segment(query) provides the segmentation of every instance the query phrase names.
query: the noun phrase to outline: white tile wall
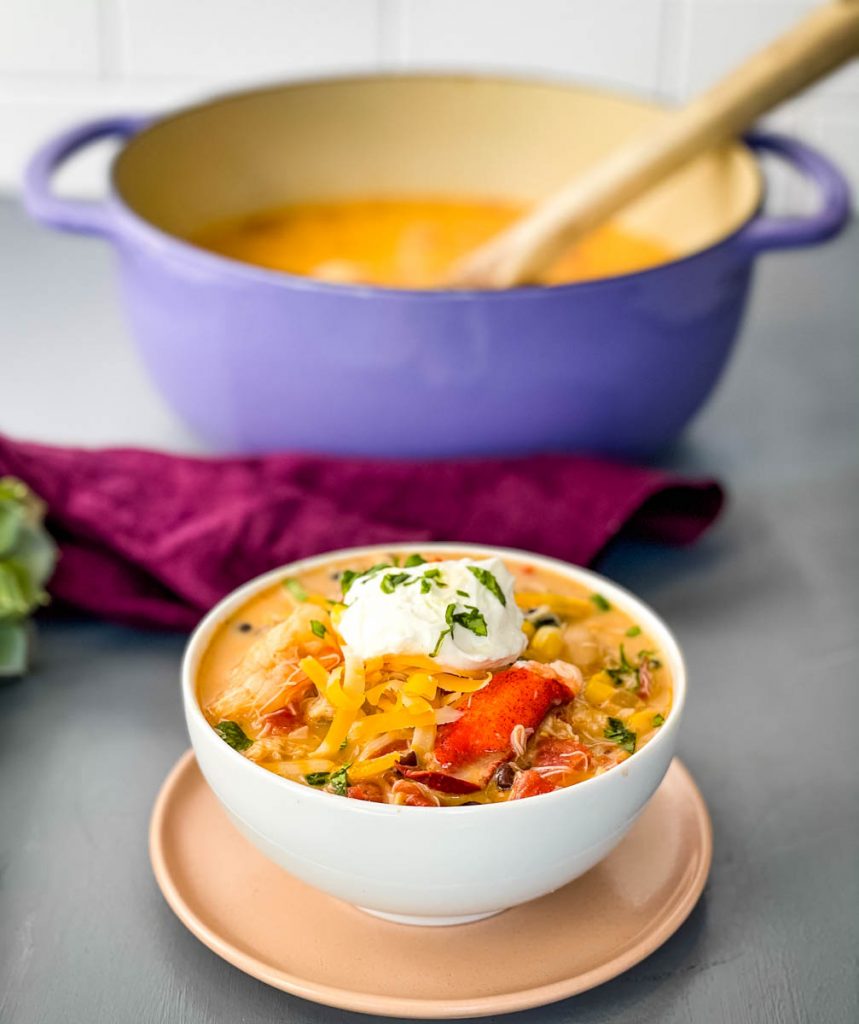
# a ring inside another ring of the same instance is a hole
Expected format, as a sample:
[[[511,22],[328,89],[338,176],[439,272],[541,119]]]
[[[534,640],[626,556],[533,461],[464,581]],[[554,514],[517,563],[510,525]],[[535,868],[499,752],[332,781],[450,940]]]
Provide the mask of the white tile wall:
[[[0,190],[16,191],[24,161],[38,141],[68,123],[109,112],[165,109],[236,83],[360,69],[431,66],[542,72],[627,88],[678,102],[705,86],[820,0],[1,0],[0,5]],[[780,111],[772,122],[826,149],[850,173],[859,193],[859,61]],[[99,160],[91,156],[63,177],[68,191],[93,194],[100,189],[103,171]],[[791,191],[785,186],[782,199],[790,203]]]
[[[408,65],[515,69],[528,72],[543,71],[652,93],[658,74],[662,1],[656,0],[472,0],[403,0],[407,29],[403,43],[403,60]]]
[[[76,77],[97,75],[99,68],[98,27],[99,15],[99,0],[4,0],[0,6],[0,71],[13,74],[65,74]]]
[[[191,75],[229,82],[257,81],[263,78],[287,78],[310,73],[326,73],[377,66],[381,6],[377,0],[233,0],[229,2],[206,0],[116,0],[121,11],[119,41],[122,69],[132,78],[149,76],[163,78]]]

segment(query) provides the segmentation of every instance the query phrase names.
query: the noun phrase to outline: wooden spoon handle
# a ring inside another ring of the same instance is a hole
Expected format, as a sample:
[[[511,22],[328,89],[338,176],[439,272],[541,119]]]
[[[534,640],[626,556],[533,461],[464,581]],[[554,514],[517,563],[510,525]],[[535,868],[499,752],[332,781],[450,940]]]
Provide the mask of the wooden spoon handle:
[[[504,288],[535,281],[580,236],[589,231],[696,155],[734,138],[763,114],[859,54],[859,0],[836,0],[814,10],[790,31],[741,65],[725,78],[654,128],[634,137],[521,219],[455,265],[447,282],[451,287]]]

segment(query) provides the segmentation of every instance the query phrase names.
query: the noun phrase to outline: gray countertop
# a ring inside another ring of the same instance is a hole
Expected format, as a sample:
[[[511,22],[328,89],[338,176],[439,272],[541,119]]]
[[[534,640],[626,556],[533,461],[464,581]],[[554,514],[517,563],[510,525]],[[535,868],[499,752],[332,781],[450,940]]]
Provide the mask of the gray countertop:
[[[614,548],[598,568],[650,601],[675,628],[690,660],[691,692],[679,751],[709,803],[715,830],[715,860],[705,895],[689,920],[662,949],[620,978],[582,996],[517,1016],[519,1022],[853,1022],[859,1019],[855,957],[859,939],[859,894],[856,735],[859,707],[859,230],[855,226],[841,240],[817,251],[768,256],[762,263],[739,350],[715,399],[665,464],[721,475],[733,496],[723,522],[695,549],[680,551],[625,544]],[[43,623],[37,668],[28,679],[0,688],[0,1017],[3,1024],[324,1021],[353,1017],[269,989],[219,960],[184,929],[162,900],[149,869],[146,844],[148,816],[160,782],[187,744],[176,675],[184,638],[80,620]],[[189,451],[195,443],[164,409],[144,378],[120,319],[109,253],[102,243],[53,235],[29,225],[12,204],[0,204],[0,429],[11,434],[66,443],[141,443]]]

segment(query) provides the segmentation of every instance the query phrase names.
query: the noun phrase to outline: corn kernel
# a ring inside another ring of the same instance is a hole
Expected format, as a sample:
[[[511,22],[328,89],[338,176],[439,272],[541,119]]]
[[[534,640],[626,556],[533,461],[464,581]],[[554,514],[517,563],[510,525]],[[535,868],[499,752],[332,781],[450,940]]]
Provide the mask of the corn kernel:
[[[628,720],[627,726],[639,736],[651,730],[653,726],[654,711],[651,709],[643,709],[633,713]]]
[[[523,624],[522,628],[523,632],[529,641],[533,638],[536,630],[534,625],[530,621],[526,620]]]
[[[547,625],[539,628],[535,633],[530,645],[540,659],[551,661],[560,656],[564,646],[563,636],[560,629],[556,626]]]
[[[616,690],[611,679],[605,671],[600,671],[590,678],[585,688],[585,697],[591,704],[600,705],[614,698]]]

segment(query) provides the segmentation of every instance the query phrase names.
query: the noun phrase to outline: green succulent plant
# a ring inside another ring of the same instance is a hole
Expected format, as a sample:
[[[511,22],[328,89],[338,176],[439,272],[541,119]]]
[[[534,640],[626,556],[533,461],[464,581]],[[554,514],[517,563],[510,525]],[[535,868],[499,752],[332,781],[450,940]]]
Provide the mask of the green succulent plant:
[[[45,587],[53,571],[57,557],[57,547],[43,526],[45,505],[24,483],[13,477],[2,477],[0,481],[0,678],[22,675],[27,670],[31,633],[29,615],[49,600]]]

